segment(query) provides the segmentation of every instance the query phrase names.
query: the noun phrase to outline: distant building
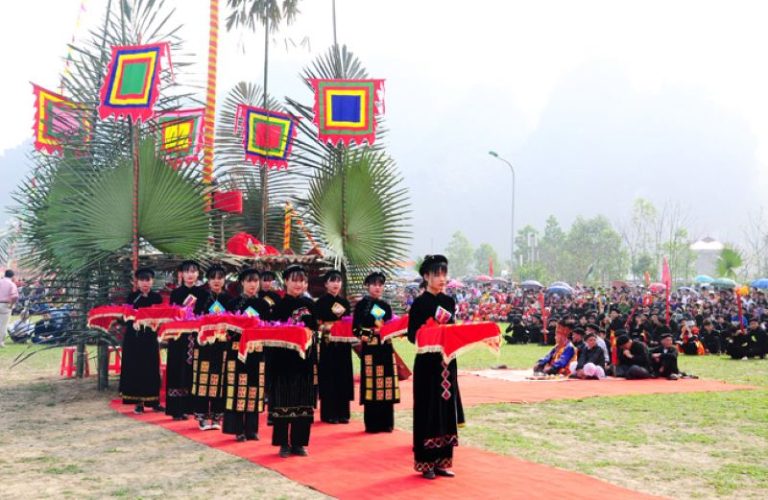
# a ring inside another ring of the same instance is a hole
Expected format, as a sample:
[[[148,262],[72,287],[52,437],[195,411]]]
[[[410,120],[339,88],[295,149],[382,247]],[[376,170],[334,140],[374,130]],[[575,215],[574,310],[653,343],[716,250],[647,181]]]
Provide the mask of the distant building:
[[[708,275],[712,277],[716,277],[717,263],[719,257],[725,245],[716,239],[709,237],[705,237],[691,244],[690,248],[697,256],[695,263],[695,269],[696,275]]]

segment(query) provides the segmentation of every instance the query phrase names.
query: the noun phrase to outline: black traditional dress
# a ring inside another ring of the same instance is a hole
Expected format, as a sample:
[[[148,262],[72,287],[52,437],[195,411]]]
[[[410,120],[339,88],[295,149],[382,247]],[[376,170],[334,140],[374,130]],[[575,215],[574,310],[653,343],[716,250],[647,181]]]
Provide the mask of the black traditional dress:
[[[227,357],[227,347],[225,341],[215,340],[211,343],[202,345],[197,337],[193,354],[193,380],[191,392],[193,399],[193,407],[195,418],[201,421],[205,419],[220,419],[224,410],[224,395],[223,391],[224,369]],[[220,314],[226,311],[232,299],[224,292],[217,294],[209,289],[204,289],[201,298],[196,302],[194,310],[195,315]]]
[[[327,294],[315,302],[316,313],[323,332],[318,363],[319,379],[319,393],[321,404],[321,420],[325,422],[334,421],[348,421],[350,417],[350,403],[354,398],[353,368],[351,350],[351,343],[345,342],[331,341],[329,330],[333,323],[350,314],[351,310],[349,302],[343,297]]]
[[[272,317],[272,313],[275,307],[282,299],[282,298],[278,292],[272,290],[264,291],[260,290],[257,294],[259,298],[263,299],[267,303],[269,310],[270,317]]]
[[[364,406],[364,418],[366,433],[391,432],[394,426],[394,404],[399,402],[400,398],[396,364],[391,339],[382,342],[378,330],[384,323],[392,318],[391,306],[385,301],[366,296],[356,304],[353,317],[353,330],[362,342],[361,360],[362,358],[360,397],[360,401]]]
[[[175,418],[179,418],[192,412],[192,403],[191,392],[193,377],[193,360],[195,344],[195,337],[185,332],[178,339],[169,341],[167,351],[166,384],[166,414]],[[194,304],[204,298],[206,291],[196,286],[190,288],[185,285],[181,285],[172,292],[170,298],[170,304],[182,306]]]
[[[143,326],[137,330],[132,321],[128,323],[122,347],[122,363],[119,388],[124,404],[134,404],[145,403],[151,406],[159,405],[159,394],[161,382],[158,337],[155,331]],[[146,296],[139,291],[131,293],[127,298],[126,304],[138,309],[157,305],[162,303],[162,297],[158,293],[150,291]]]
[[[273,319],[273,308],[283,299],[278,292],[271,290],[265,291],[259,290],[257,294],[259,298],[264,300],[268,307],[268,317]],[[263,351],[264,360],[268,366],[271,355],[271,353],[274,348],[270,347],[265,347]],[[267,370],[265,381],[265,387],[266,389],[265,396],[268,400],[270,381],[269,376],[269,371]],[[268,415],[267,419],[269,424],[271,425],[271,415]]]
[[[228,331],[226,371],[224,378],[224,407],[223,430],[224,434],[243,435],[248,439],[258,439],[258,414],[264,411],[265,365],[264,357],[262,352],[250,352],[244,364],[238,357],[241,332]],[[257,314],[261,320],[269,321],[269,307],[266,302],[256,296],[250,297],[243,295],[230,301],[229,308],[230,312],[240,312],[252,315]]]
[[[270,383],[268,390],[268,401],[269,413],[274,427],[272,445],[298,447],[308,445],[311,425],[317,400],[317,361],[316,345],[313,341],[303,360],[297,352],[289,349],[275,348],[270,349],[267,364],[268,379]],[[318,331],[314,310],[315,303],[310,298],[287,295],[272,309],[273,320],[284,321],[291,319],[297,323],[301,323],[314,332]]]
[[[416,354],[413,373],[413,398],[414,402],[413,417],[413,446],[415,457],[414,469],[421,472],[452,467],[453,447],[458,445],[458,426],[464,424],[464,418],[457,378],[457,365],[455,359],[446,365],[440,353]],[[455,309],[454,299],[442,293],[436,296],[427,290],[414,301],[409,316],[408,339],[415,344],[417,332],[430,318],[445,318],[447,312],[451,318],[443,322],[454,323]]]

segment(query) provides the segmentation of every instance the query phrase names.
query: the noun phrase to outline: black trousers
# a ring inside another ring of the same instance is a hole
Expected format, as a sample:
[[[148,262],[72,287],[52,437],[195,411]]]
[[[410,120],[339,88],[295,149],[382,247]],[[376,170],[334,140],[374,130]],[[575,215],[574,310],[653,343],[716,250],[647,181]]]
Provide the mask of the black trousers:
[[[679,374],[677,359],[672,357],[662,357],[658,362],[654,361],[652,362],[654,373],[658,376],[664,377],[668,377],[672,374]]]
[[[372,402],[364,404],[364,415],[365,431],[369,433],[390,432],[394,427],[394,404],[387,402]]]
[[[222,433],[237,435],[244,435],[249,438],[253,438],[258,434],[259,424],[259,414],[252,412],[232,412],[228,411],[224,412]]]
[[[646,379],[651,377],[651,375],[647,369],[643,367],[636,365],[628,366],[618,366],[616,369],[616,376],[625,378],[629,380],[638,379]]]
[[[309,442],[312,419],[311,417],[295,417],[291,418],[273,418],[273,425],[272,446],[289,446],[294,447],[303,446],[307,446]]]

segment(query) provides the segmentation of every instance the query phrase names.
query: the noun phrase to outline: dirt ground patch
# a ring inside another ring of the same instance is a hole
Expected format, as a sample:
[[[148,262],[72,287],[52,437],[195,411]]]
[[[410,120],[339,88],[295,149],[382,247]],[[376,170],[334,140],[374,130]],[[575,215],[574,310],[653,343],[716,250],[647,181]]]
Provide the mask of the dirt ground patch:
[[[0,497],[18,499],[63,498],[143,498],[320,499],[329,497],[287,479],[279,474],[247,461],[193,442],[159,427],[128,419],[108,408],[108,401],[116,396],[115,390],[96,393],[94,378],[83,380],[61,380],[55,371],[22,365],[9,370],[10,360],[5,356],[0,362],[0,462],[2,487]],[[111,385],[116,388],[118,381],[112,380]],[[269,446],[265,441],[258,445]]]

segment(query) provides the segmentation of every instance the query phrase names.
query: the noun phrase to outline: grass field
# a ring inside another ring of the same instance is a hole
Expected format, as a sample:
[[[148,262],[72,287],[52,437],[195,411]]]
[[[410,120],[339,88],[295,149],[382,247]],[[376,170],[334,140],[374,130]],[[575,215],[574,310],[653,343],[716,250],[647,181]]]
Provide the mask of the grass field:
[[[630,488],[678,499],[720,498],[733,499],[768,499],[768,360],[733,361],[724,357],[682,357],[681,370],[706,378],[759,386],[759,390],[747,391],[611,397],[522,405],[516,404],[490,405],[466,409],[468,424],[461,434],[462,446],[471,446],[581,472]],[[86,381],[59,380],[60,348],[40,352],[9,372],[8,365],[26,347],[15,345],[0,350],[0,429],[18,431],[27,437],[16,439],[0,433],[0,460],[4,479],[46,480],[49,496],[71,496],[76,491],[86,491],[77,498],[112,496],[129,498],[163,496],[175,498],[201,498],[209,494],[221,496],[209,466],[243,477],[244,489],[225,496],[237,498],[319,498],[323,496],[257,466],[161,431],[116,417],[105,405],[114,392],[96,394],[94,377]],[[181,475],[162,473],[162,478],[142,480],[116,466],[134,458],[133,448],[118,438],[128,432],[149,435],[162,451],[140,454],[146,467],[161,467],[168,456],[179,457],[200,479],[187,488]],[[63,411],[79,413],[80,423],[96,418],[108,423],[109,432],[94,440],[86,454],[72,453],[71,437],[54,420],[42,418],[36,409],[41,403],[46,411],[49,399]],[[544,346],[503,346],[499,355],[482,350],[471,351],[459,359],[460,369],[483,368],[502,364],[512,368],[529,368],[548,350]],[[407,341],[395,341],[396,349],[407,363],[411,365],[415,350]],[[397,427],[410,431],[410,411],[397,412]],[[36,441],[35,454],[18,447],[30,440]],[[14,456],[26,461],[24,467],[8,467]],[[30,467],[36,471],[31,477],[24,477]],[[117,476],[103,478],[104,471]],[[80,489],[64,486],[74,482]],[[10,423],[24,420],[26,425]]]

